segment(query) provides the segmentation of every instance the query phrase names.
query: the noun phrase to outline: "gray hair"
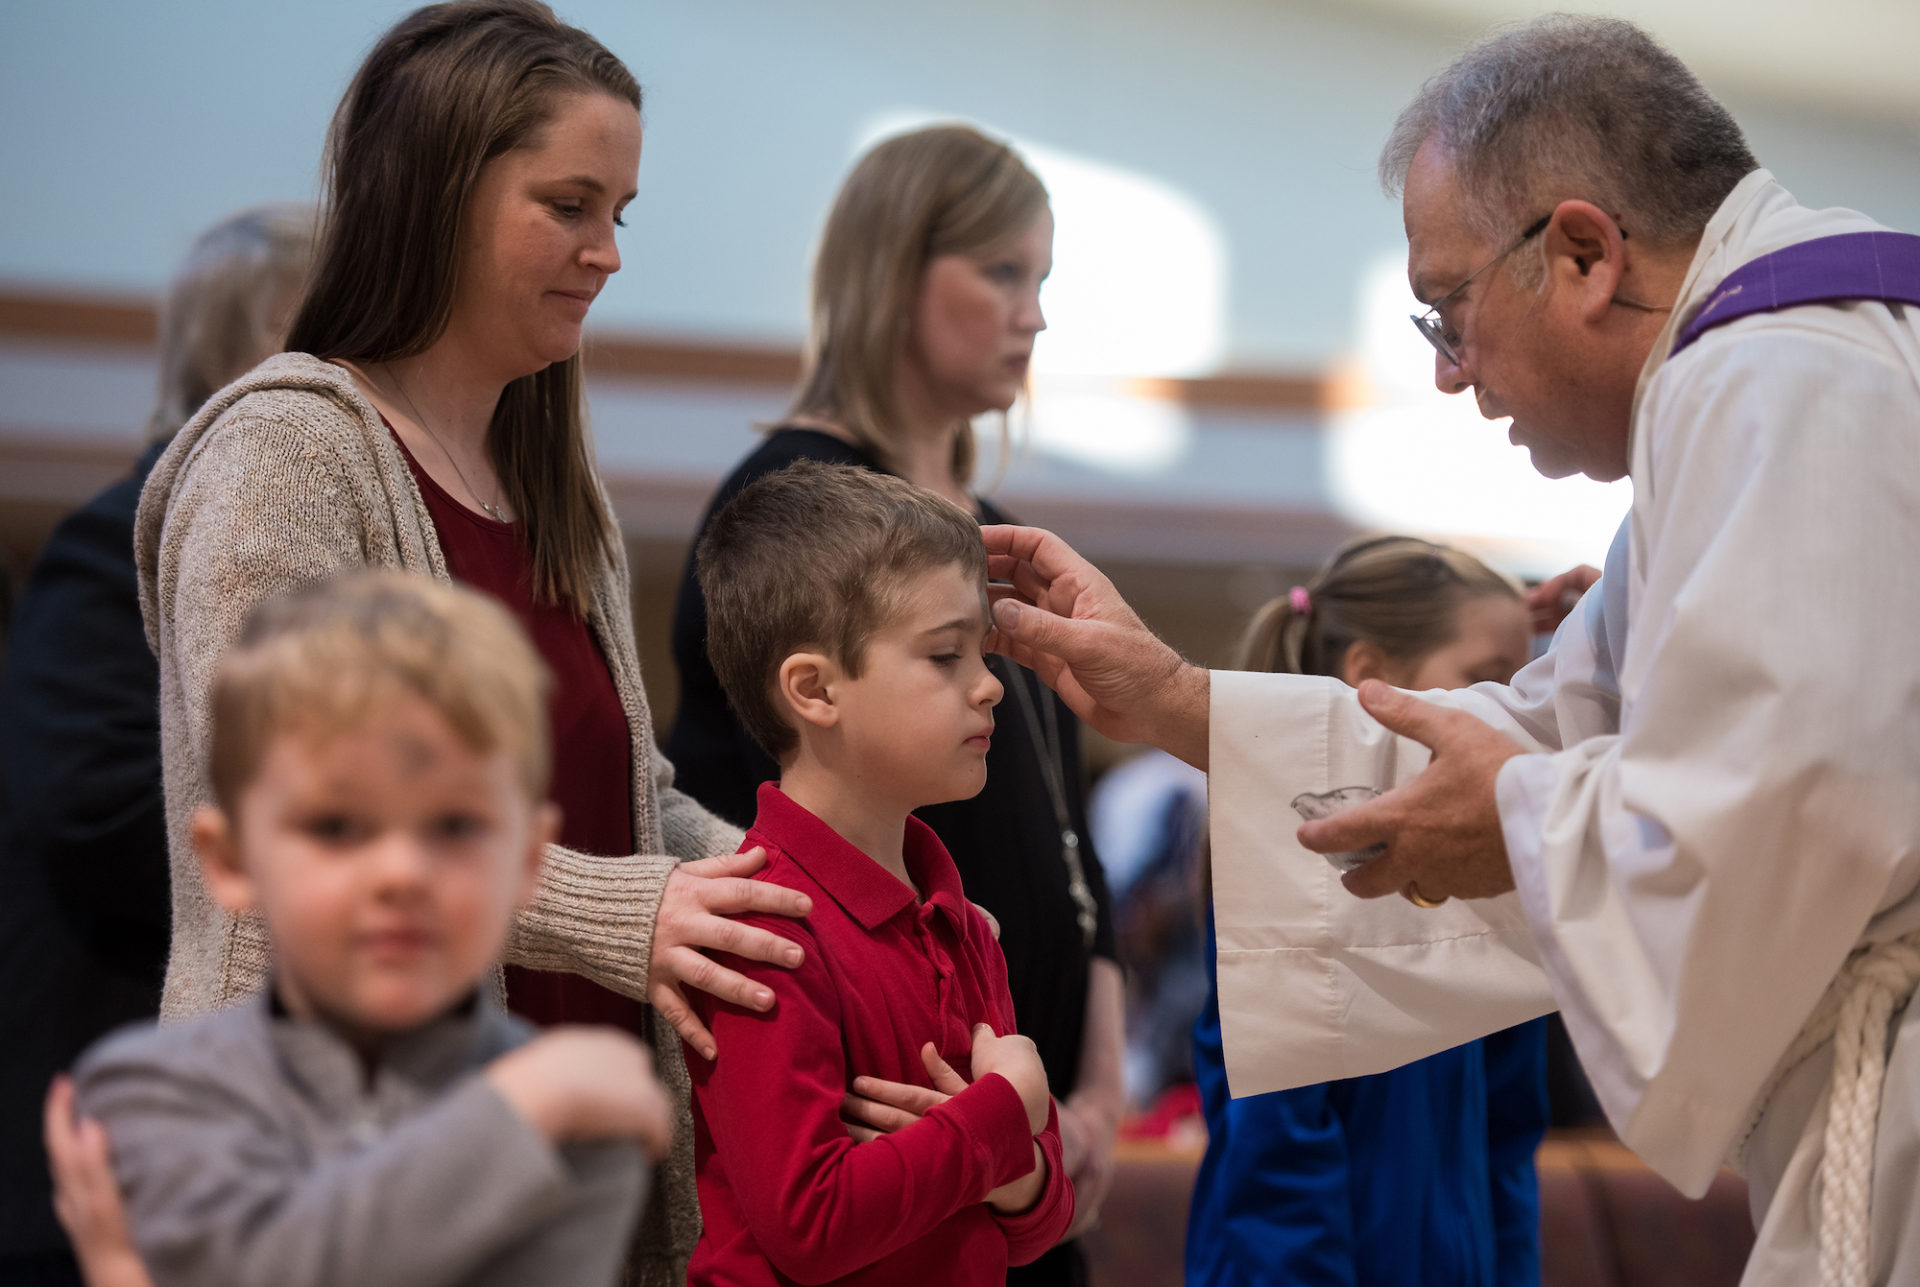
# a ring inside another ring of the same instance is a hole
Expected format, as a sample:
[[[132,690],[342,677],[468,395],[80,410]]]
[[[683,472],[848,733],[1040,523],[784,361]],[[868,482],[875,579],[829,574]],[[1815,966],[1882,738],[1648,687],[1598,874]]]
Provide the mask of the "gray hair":
[[[159,332],[159,390],[146,430],[149,442],[169,438],[215,392],[282,347],[311,262],[315,240],[314,208],[303,203],[279,203],[244,210],[198,235],[174,274],[161,309]]]
[[[1470,226],[1490,240],[1506,239],[1565,199],[1585,199],[1603,207],[1648,243],[1664,247],[1692,244],[1738,181],[1758,167],[1737,124],[1685,65],[1635,25],[1618,19],[1551,14],[1483,39],[1426,83],[1397,120],[1380,156],[1380,178],[1389,195],[1401,195],[1416,153],[1431,138],[1445,148],[1468,207],[1462,213]]]

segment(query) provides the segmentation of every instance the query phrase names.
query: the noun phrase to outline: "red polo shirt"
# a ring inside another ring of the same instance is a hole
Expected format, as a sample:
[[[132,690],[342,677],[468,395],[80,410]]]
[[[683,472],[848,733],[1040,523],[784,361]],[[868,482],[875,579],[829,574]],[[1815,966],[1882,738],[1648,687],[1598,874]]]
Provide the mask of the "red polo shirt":
[[[928,827],[908,818],[904,857],[915,888],[909,888],[770,783],[759,788],[757,818],[742,847],[765,846],[769,863],[754,877],[807,893],[814,912],[800,922],[774,917],[742,917],[802,944],[806,961],[793,971],[730,957],[725,963],[771,988],[778,1004],[764,1015],[693,993],[695,1006],[715,1037],[719,1058],[709,1063],[688,1047],[703,1233],[690,1262],[690,1285],[813,1283],[1003,1285],[1008,1265],[1027,1263],[1057,1242],[1071,1220],[1074,1195],[1063,1171],[1056,1116],[1038,1138],[1049,1172],[1041,1197],[1029,1212],[1003,1217],[985,1205],[985,1193],[1030,1171],[1033,1140],[1017,1092],[997,1074],[984,1078],[904,1130],[856,1146],[837,1114],[856,1075],[931,1086],[918,1051],[927,1040],[964,1076],[970,1066],[973,1024],[984,1021],[1001,1035],[1015,1030],[1004,959],[983,918],[965,898],[952,859]]]

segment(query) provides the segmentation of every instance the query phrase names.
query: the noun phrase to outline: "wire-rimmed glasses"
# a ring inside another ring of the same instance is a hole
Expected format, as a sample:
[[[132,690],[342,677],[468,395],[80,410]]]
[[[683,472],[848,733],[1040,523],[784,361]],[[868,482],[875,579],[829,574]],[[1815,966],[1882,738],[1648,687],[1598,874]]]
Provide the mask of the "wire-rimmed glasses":
[[[1458,367],[1464,364],[1454,346],[1455,341],[1448,339],[1441,309],[1480,275],[1500,262],[1543,230],[1552,218],[1551,212],[1530,225],[1505,249],[1470,274],[1454,288],[1435,301],[1424,314],[1409,316],[1415,327],[1450,365]]]

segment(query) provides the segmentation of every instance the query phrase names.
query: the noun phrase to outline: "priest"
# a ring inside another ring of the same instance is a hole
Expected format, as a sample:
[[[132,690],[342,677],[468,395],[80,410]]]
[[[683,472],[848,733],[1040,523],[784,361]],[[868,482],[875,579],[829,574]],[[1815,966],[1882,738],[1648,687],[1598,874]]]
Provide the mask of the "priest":
[[[1621,1139],[1687,1194],[1700,1195],[1725,1159],[1749,1178],[1758,1237],[1747,1284],[1920,1283],[1920,1007],[1908,1007],[1920,967],[1920,244],[1852,211],[1803,208],[1752,156],[1736,123],[1678,60],[1626,22],[1556,15],[1481,42],[1422,88],[1385,145],[1382,178],[1402,195],[1411,282],[1443,391],[1471,393],[1548,476],[1632,477],[1635,498],[1597,584],[1513,684],[1417,695],[1308,677],[1203,672],[1147,632],[1106,579],[1058,539],[1037,529],[987,528],[991,574],[1012,587],[996,605],[994,647],[1038,669],[1088,721],[1116,738],[1155,743],[1210,772],[1221,1008],[1230,1082],[1240,1095],[1380,1071],[1556,1008]],[[1299,826],[1290,802],[1352,786],[1383,793],[1341,814]],[[1321,855],[1376,847],[1379,856],[1343,877]]]

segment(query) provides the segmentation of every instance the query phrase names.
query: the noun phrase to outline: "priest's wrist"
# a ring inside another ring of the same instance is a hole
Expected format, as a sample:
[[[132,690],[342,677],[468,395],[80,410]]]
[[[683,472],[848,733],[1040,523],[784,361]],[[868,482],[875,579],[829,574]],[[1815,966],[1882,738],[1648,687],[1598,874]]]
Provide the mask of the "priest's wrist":
[[[1154,715],[1152,743],[1203,772],[1208,768],[1210,729],[1210,671],[1182,660],[1162,688]]]

